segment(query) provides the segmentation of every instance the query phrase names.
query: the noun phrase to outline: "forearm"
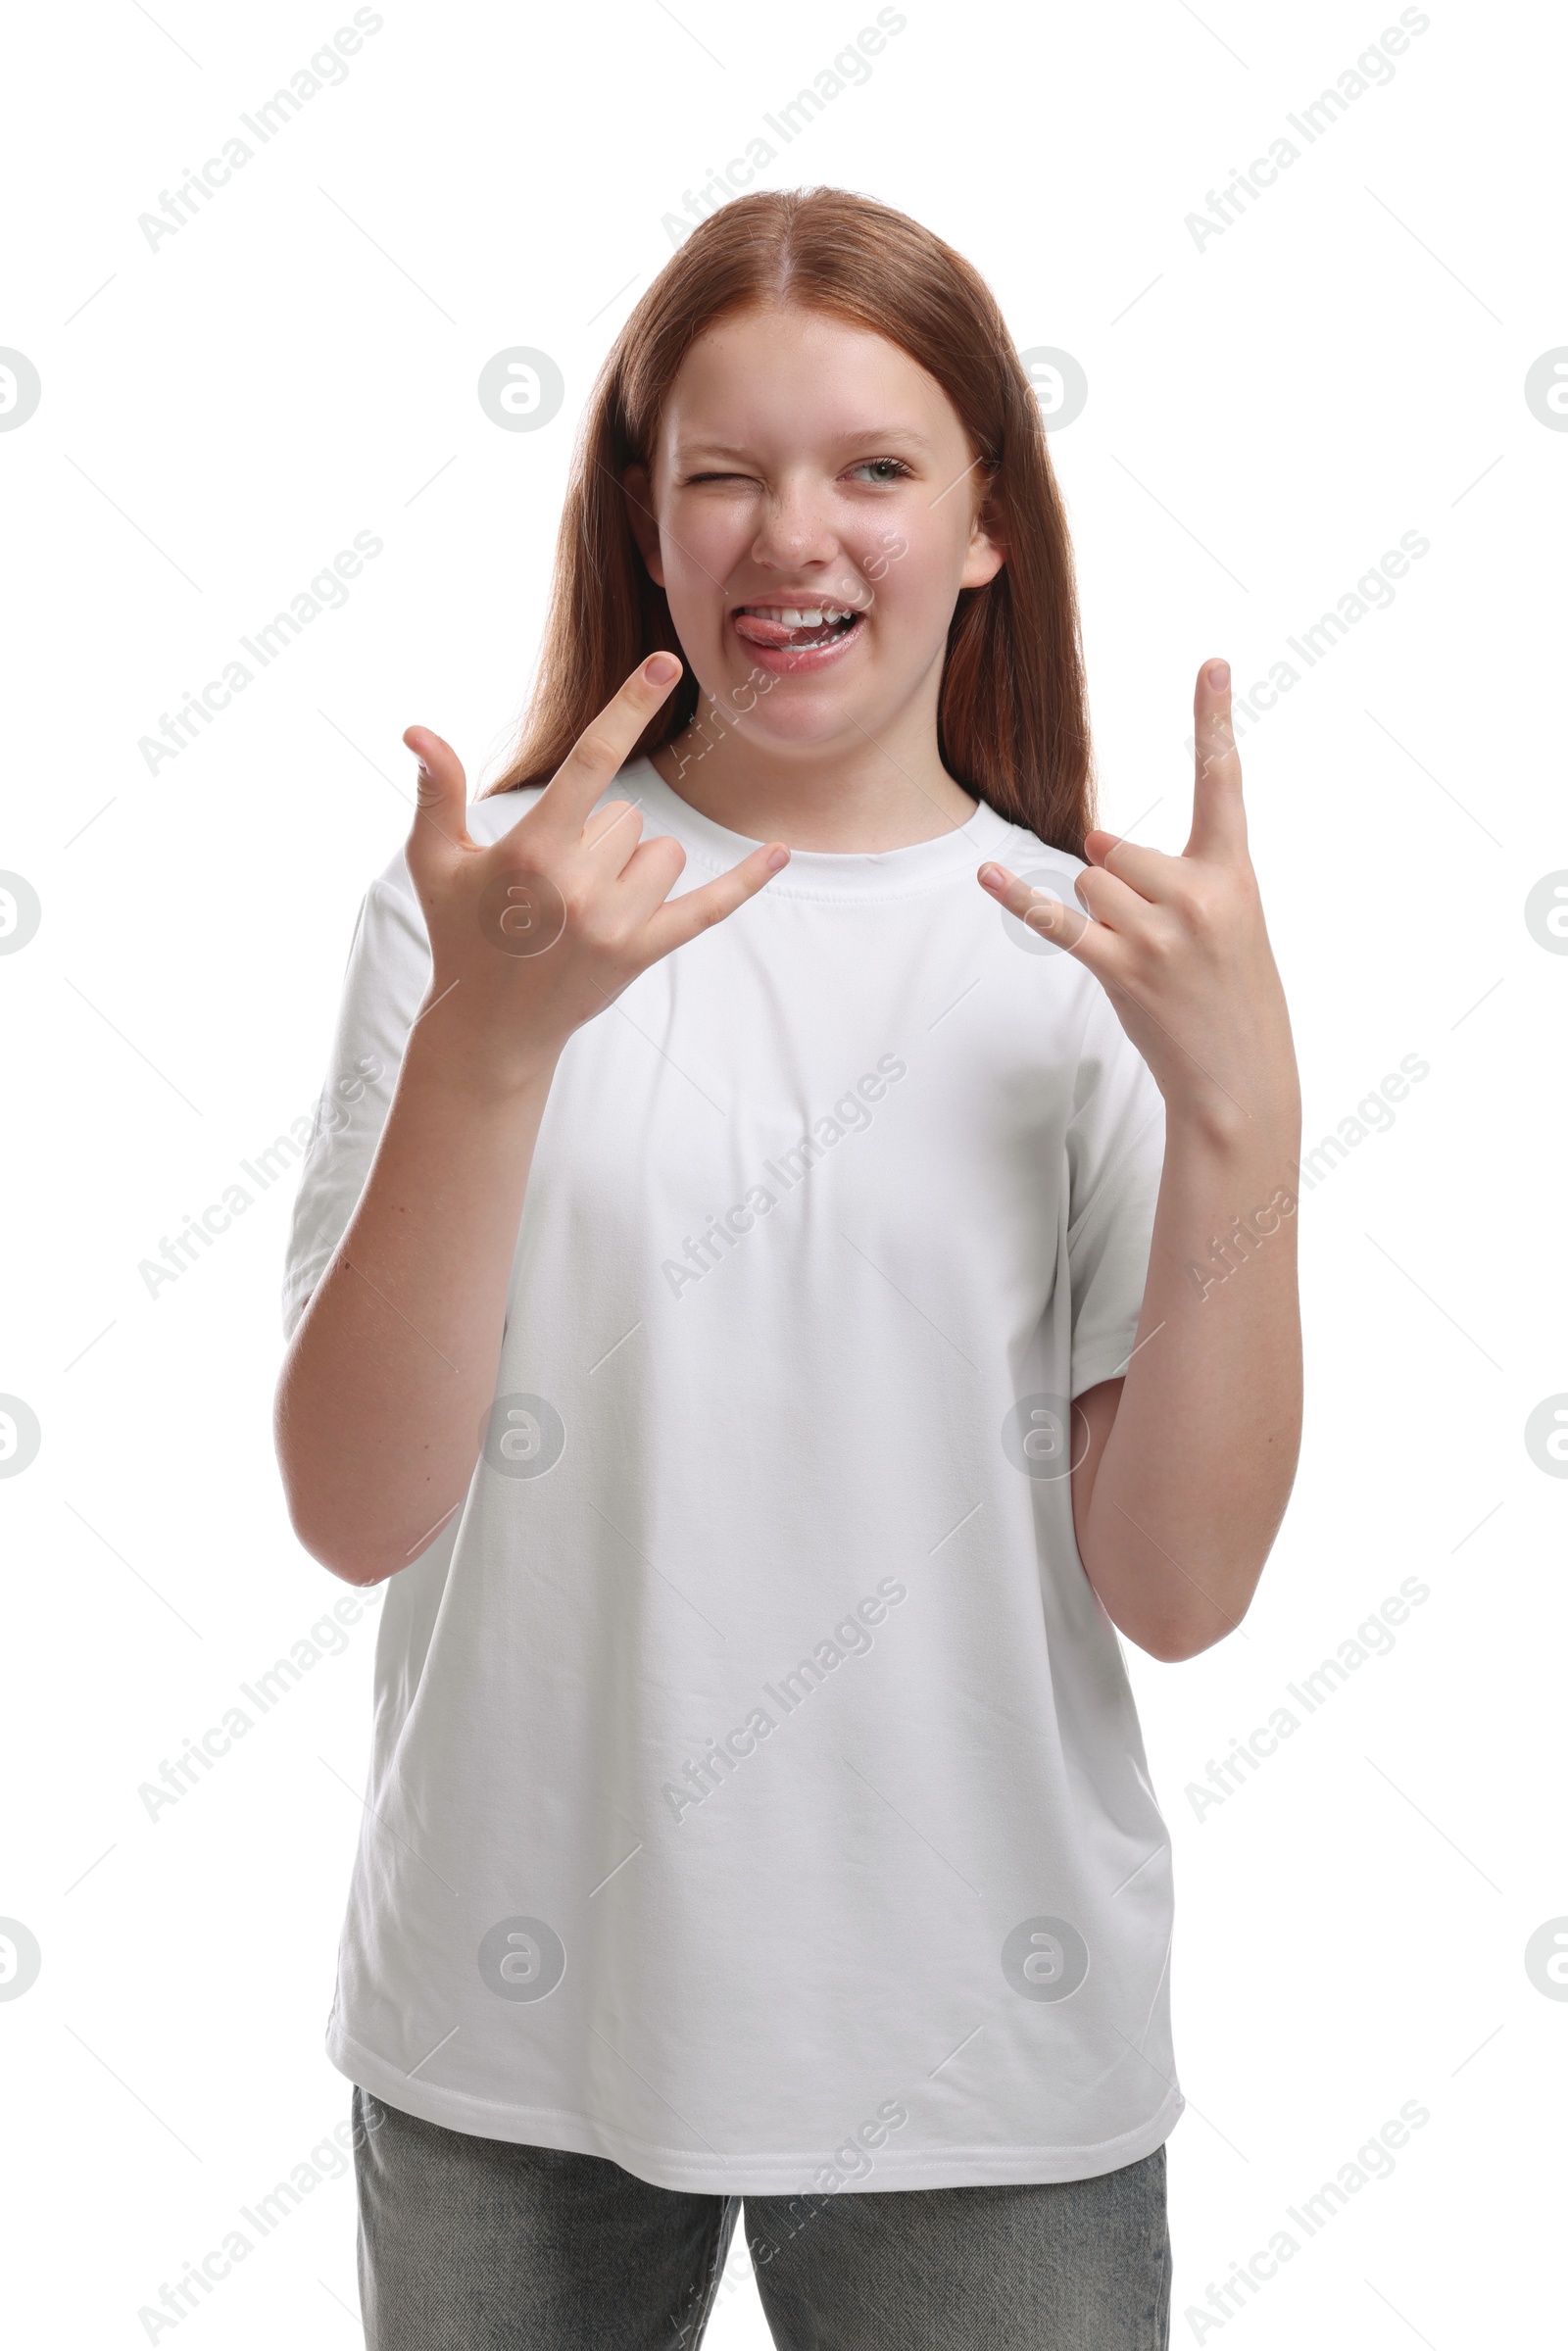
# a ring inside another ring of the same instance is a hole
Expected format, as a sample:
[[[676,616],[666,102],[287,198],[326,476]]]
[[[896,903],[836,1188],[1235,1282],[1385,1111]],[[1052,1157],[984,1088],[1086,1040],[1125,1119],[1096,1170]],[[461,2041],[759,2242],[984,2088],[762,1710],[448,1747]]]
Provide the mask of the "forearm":
[[[1295,1175],[1299,1149],[1299,1106],[1293,1088],[1269,1114],[1256,1114],[1222,1136],[1171,1115],[1137,1343],[1079,1529],[1080,1552],[1092,1585],[1120,1630],[1157,1657],[1189,1657],[1232,1632],[1248,1608],[1288,1501],[1299,1445],[1301,1388]]]
[[[510,1276],[532,1152],[553,1071],[553,1060],[502,1087],[456,1065],[437,1033],[415,1027],[370,1173],[353,1217],[294,1334],[279,1381],[275,1416],[278,1454],[293,1524],[304,1546],[336,1573],[357,1584],[382,1580],[419,1554],[466,1492],[493,1394]]]

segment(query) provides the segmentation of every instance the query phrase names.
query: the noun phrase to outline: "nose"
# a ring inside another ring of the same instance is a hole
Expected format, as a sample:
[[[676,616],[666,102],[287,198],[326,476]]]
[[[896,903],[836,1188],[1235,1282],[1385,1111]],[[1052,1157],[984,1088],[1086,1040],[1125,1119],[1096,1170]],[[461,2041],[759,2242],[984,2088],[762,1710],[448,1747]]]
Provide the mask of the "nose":
[[[830,500],[823,485],[798,476],[785,477],[770,491],[752,550],[753,562],[790,572],[831,563],[840,556],[840,541],[829,511]]]

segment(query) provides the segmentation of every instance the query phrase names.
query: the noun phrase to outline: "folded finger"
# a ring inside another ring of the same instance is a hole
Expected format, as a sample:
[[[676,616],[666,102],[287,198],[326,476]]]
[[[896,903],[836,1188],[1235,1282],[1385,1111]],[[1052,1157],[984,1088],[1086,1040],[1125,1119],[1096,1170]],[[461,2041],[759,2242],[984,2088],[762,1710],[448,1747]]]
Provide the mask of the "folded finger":
[[[1162,897],[1170,895],[1168,889],[1140,889],[1121,875],[1118,859],[1115,871],[1109,864],[1093,863],[1075,878],[1080,895],[1096,921],[1111,930],[1125,932],[1150,916],[1152,906],[1159,904]],[[1178,860],[1163,860],[1173,864]]]
[[[1179,880],[1180,858],[1099,828],[1087,834],[1085,847],[1092,868],[1116,877],[1148,901],[1158,903]]]
[[[595,870],[603,873],[621,873],[637,849],[642,837],[643,818],[640,809],[628,802],[615,800],[595,810],[582,830],[582,846],[593,853]]]

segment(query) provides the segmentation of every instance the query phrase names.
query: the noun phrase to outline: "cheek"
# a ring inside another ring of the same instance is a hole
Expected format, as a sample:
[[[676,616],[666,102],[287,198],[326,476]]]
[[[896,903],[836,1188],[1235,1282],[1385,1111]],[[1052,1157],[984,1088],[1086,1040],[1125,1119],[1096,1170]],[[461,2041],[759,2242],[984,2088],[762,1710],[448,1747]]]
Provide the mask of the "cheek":
[[[946,626],[956,598],[962,561],[962,550],[928,513],[899,517],[858,537],[849,552],[863,579],[867,610],[912,621],[928,616],[935,625]]]
[[[755,536],[742,510],[706,502],[683,507],[678,501],[663,513],[661,531],[661,550],[669,592],[694,611],[706,605],[723,606],[723,583],[745,558]]]

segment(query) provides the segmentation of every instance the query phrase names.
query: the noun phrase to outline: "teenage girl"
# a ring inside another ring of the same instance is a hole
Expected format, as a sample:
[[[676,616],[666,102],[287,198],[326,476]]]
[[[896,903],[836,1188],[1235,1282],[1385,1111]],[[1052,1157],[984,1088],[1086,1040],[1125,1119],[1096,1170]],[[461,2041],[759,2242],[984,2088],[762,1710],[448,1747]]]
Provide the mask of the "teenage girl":
[[[1163,1661],[1200,1653],[1244,1616],[1287,1502],[1300,1425],[1293,1168],[1300,1117],[1289,1021],[1250,866],[1223,661],[1198,673],[1193,829],[1179,857],[1097,830],[1070,548],[1035,397],[990,291],[964,260],[904,215],[832,190],[745,196],[704,222],[636,306],[588,404],[566,504],[543,657],[518,757],[471,805],[457,753],[420,726],[416,824],[365,900],[350,957],[323,1119],[304,1172],[289,1252],[277,1444],[299,1540],[349,1583],[383,1586],[370,1779],[326,2045],[355,2087],[364,2307],[371,2351],[676,2351],[702,2335],[738,2210],[774,2342],[811,2351],[1154,2351],[1169,2323],[1163,2146],[1182,2107],[1169,2036],[1170,1866],[1117,1634]]]

